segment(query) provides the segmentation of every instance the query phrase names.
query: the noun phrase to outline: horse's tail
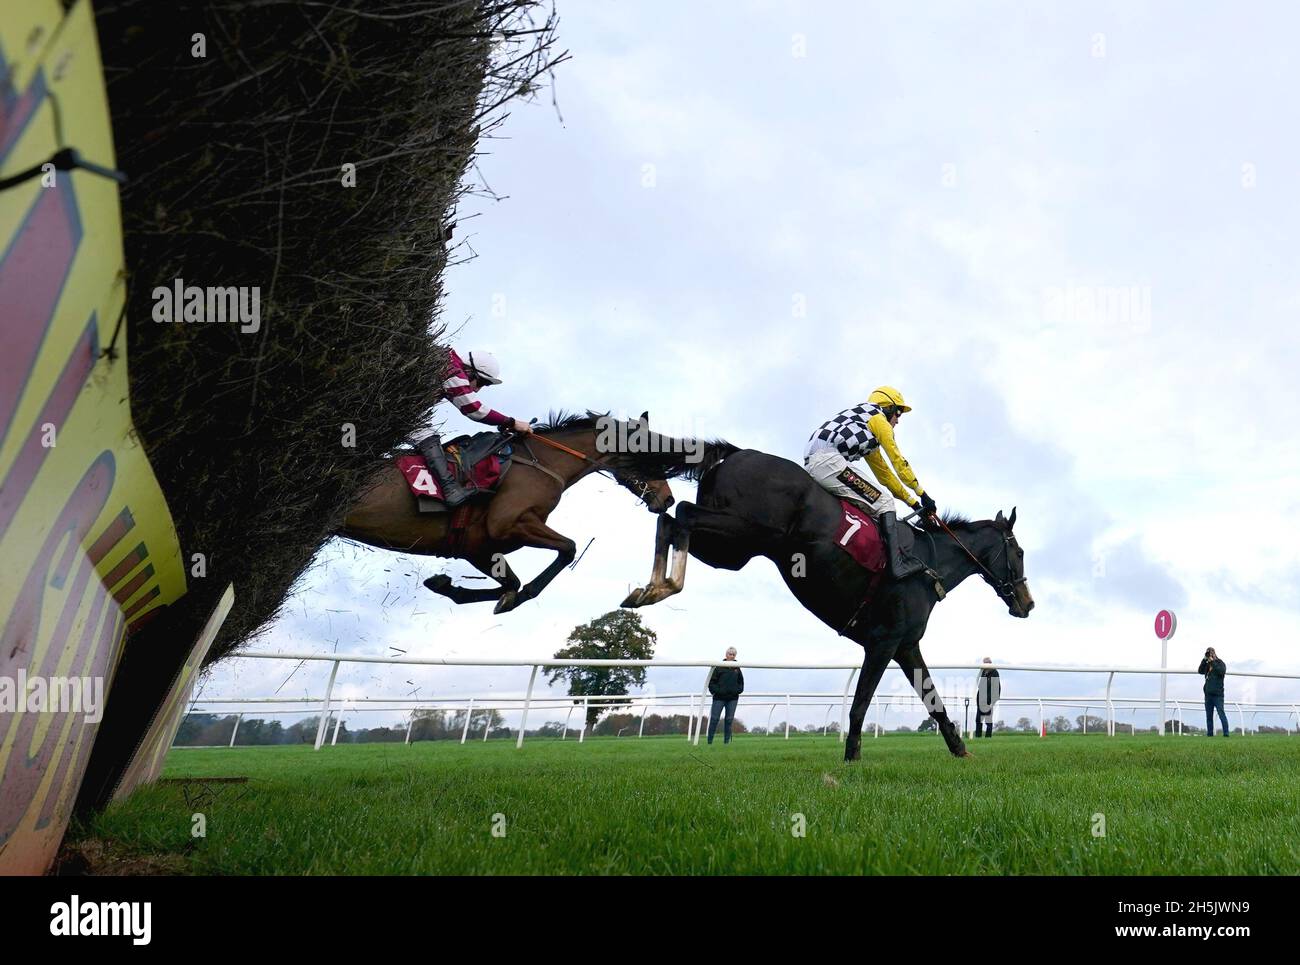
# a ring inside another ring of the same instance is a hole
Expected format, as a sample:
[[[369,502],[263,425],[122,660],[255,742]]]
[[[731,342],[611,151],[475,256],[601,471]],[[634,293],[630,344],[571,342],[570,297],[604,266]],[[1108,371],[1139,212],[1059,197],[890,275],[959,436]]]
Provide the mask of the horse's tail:
[[[735,452],[740,451],[738,447],[723,440],[703,440],[700,450],[700,459],[686,467],[679,477],[700,482],[726,458]]]

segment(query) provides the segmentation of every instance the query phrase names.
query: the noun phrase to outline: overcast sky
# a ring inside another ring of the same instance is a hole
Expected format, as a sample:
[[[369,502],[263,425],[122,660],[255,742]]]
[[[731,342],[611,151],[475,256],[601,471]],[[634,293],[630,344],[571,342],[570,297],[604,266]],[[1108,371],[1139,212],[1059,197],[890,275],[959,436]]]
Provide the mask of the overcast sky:
[[[470,201],[458,232],[478,257],[449,271],[444,315],[458,347],[496,352],[506,379],[484,399],[514,417],[544,416],[549,408],[648,411],[660,432],[714,436],[798,460],[812,429],[883,382],[900,387],[915,409],[900,426],[899,444],[937,503],[983,519],[1015,506],[1036,611],[1016,621],[983,583],[971,579],[937,607],[922,647],[928,661],[1158,666],[1153,614],[1164,606],[1178,611],[1170,665],[1193,669],[1208,644],[1234,669],[1295,670],[1300,591],[1297,310],[1300,142],[1293,121],[1299,12],[1281,5],[1095,4],[565,3],[559,4],[561,43],[574,55],[555,77],[561,121],[547,96],[515,108],[477,167],[502,202]],[[332,544],[259,649],[501,658],[551,655],[573,627],[611,609],[650,572],[654,519],[613,482],[593,478],[568,493],[550,523],[590,551],[539,599],[498,618],[487,604],[456,607],[419,586],[425,575],[471,573],[469,566]],[[744,660],[855,661],[862,651],[804,612],[765,560],[733,574],[690,562],[685,593],[641,612],[665,658],[711,659],[733,644]],[[527,670],[343,670],[339,683],[350,695],[521,694]],[[213,672],[205,693],[267,695],[293,666],[234,660]],[[1105,675],[1004,675],[1008,695],[1103,693]],[[749,690],[842,690],[845,673],[751,671]],[[1296,700],[1296,686],[1228,679],[1228,699]],[[654,672],[656,691],[698,690],[702,671]],[[324,667],[301,669],[281,693],[324,692]],[[1118,679],[1115,692],[1156,697],[1157,677]],[[549,557],[525,550],[511,564],[527,581]],[[1171,678],[1170,693],[1199,699],[1200,677]],[[444,405],[445,430],[465,432],[471,424]],[[881,691],[907,692],[904,675],[891,669]],[[971,674],[936,672],[948,694]],[[762,725],[767,711],[741,705],[741,719]],[[379,722],[370,714],[347,718],[352,729]],[[694,484],[673,484],[678,499],[693,499]],[[806,710],[795,720],[822,723],[824,710]],[[889,715],[915,727],[920,710]]]

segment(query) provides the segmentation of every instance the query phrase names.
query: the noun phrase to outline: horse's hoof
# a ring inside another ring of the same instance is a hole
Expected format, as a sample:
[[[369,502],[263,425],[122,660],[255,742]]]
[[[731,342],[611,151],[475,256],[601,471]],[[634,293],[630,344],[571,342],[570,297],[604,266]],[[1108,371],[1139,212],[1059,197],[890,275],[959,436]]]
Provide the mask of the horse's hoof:
[[[975,756],[963,745],[953,752],[954,756],[961,758],[970,758]]]
[[[638,588],[629,593],[620,606],[624,608],[636,608],[641,605],[641,601],[646,592],[645,588]]]
[[[517,598],[517,593],[512,591],[502,594],[494,608],[494,614],[500,614],[511,611],[522,601]]]
[[[859,761],[861,758],[861,752],[860,747],[846,747],[844,758],[845,762]]]
[[[452,584],[451,578],[445,574],[438,574],[423,581],[423,585],[431,591],[438,594],[445,595],[447,590]]]

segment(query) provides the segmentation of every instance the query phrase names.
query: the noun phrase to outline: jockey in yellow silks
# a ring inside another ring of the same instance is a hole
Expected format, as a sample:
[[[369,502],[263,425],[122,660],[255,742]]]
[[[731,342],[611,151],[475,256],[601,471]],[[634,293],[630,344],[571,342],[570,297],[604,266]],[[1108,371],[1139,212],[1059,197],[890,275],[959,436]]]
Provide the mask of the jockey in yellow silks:
[[[881,386],[871,393],[866,403],[843,410],[820,426],[810,438],[804,453],[805,468],[820,485],[837,497],[848,499],[862,506],[882,523],[891,576],[901,578],[925,568],[920,560],[903,557],[899,548],[894,498],[927,515],[936,511],[935,501],[923,489],[897,444],[894,431],[902,414],[910,410],[901,393],[891,386]],[[877,480],[889,492],[884,492],[850,467],[849,463],[863,457]]]

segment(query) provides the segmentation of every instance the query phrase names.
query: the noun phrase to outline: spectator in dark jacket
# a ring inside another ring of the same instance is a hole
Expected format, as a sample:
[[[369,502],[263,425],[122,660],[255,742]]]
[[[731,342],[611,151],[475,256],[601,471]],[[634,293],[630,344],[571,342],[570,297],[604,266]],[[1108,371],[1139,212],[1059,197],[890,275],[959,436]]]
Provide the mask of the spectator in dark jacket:
[[[994,706],[1000,697],[1000,680],[998,670],[992,666],[991,657],[985,657],[982,662],[988,666],[982,668],[977,681],[976,692],[977,711],[974,737],[984,736],[991,738],[993,730],[993,714]],[[981,722],[985,725],[985,732],[981,734]]]
[[[1205,677],[1204,694],[1207,724],[1207,736],[1213,736],[1214,732],[1213,716],[1216,709],[1221,723],[1224,736],[1229,736],[1230,728],[1226,718],[1224,700],[1224,678],[1226,674],[1226,664],[1218,657],[1213,647],[1207,649],[1197,671]]]
[[[715,666],[711,671],[708,683],[708,688],[713,698],[707,737],[707,742],[712,745],[720,714],[725,710],[724,744],[731,742],[733,722],[739,696],[743,693],[744,683],[743,672],[736,663],[736,649],[732,647],[726,651],[723,665]]]

